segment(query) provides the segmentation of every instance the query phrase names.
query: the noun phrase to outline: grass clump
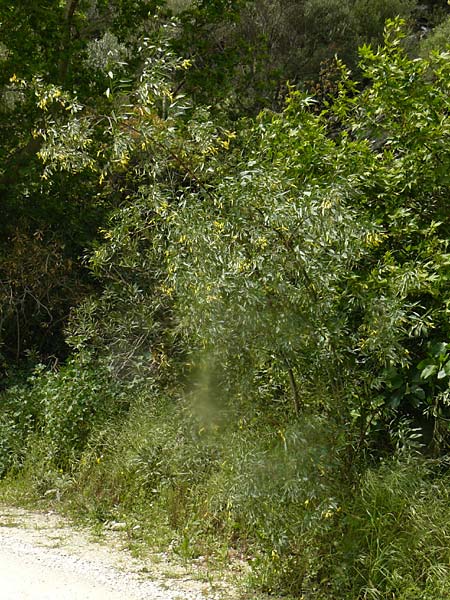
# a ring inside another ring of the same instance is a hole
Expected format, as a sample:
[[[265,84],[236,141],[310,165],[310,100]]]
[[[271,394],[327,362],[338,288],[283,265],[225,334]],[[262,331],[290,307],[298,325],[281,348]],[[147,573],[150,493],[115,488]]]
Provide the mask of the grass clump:
[[[442,471],[438,464],[417,457],[409,460],[390,460],[376,469],[371,469],[363,474],[358,491],[347,503],[340,523],[341,543],[336,546],[336,555],[330,558],[333,589],[343,597],[376,600],[383,598],[395,598],[401,600],[450,598],[450,521],[448,510],[450,498],[448,473]]]

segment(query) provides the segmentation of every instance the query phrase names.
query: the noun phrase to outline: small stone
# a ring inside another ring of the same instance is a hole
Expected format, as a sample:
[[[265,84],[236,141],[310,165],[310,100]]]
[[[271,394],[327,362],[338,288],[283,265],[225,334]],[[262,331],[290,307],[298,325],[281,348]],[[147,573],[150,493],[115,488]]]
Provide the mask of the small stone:
[[[122,531],[126,529],[128,527],[127,526],[126,522],[122,522],[112,521],[109,526],[109,529],[113,531]]]

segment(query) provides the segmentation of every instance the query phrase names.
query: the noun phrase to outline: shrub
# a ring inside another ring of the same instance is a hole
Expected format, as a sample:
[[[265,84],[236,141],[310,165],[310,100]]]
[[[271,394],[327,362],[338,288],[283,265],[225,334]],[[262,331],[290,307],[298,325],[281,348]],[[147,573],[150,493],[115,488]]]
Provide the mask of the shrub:
[[[78,355],[58,370],[46,370],[44,366],[38,366],[31,377],[23,384],[10,387],[1,397],[4,410],[1,427],[5,430],[2,456],[3,472],[13,464],[20,466],[29,450],[29,441],[41,438],[46,441],[48,458],[56,467],[69,468],[71,460],[79,456],[91,433],[97,426],[127,409],[130,389],[117,382],[113,382],[107,369],[99,361],[92,361],[88,355]]]

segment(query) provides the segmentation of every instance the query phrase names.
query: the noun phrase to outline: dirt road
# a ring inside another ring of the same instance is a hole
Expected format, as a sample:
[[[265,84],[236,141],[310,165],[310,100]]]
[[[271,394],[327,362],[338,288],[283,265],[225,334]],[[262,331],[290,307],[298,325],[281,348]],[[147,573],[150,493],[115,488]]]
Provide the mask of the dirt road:
[[[31,558],[23,555],[11,555],[9,551],[2,550],[0,554],[0,567],[1,595],[5,600],[28,599],[38,599],[42,600],[64,598],[76,600],[109,598],[113,600],[123,600],[125,591],[117,592],[111,586],[101,583],[90,573],[79,573],[70,570],[71,564],[48,565],[35,557]]]
[[[120,542],[120,536],[109,538],[107,545],[93,542],[87,533],[72,528],[62,519],[55,514],[37,513],[0,506],[0,600],[182,600],[220,600],[231,597],[223,590],[214,589],[200,573],[189,572],[170,564],[161,556],[159,561],[145,562],[131,557],[129,553],[116,547]]]

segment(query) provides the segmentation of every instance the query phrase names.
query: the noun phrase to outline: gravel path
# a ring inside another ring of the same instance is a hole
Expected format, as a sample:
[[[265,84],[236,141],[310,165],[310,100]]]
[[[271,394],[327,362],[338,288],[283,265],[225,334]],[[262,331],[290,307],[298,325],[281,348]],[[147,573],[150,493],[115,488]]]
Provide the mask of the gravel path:
[[[213,589],[200,573],[188,573],[179,566],[172,565],[163,557],[157,562],[142,561],[131,557],[126,550],[116,548],[120,541],[120,535],[111,533],[107,545],[93,542],[87,533],[70,527],[66,521],[53,513],[39,513],[0,506],[0,596],[2,600],[190,600],[219,600],[232,598],[231,589]]]

